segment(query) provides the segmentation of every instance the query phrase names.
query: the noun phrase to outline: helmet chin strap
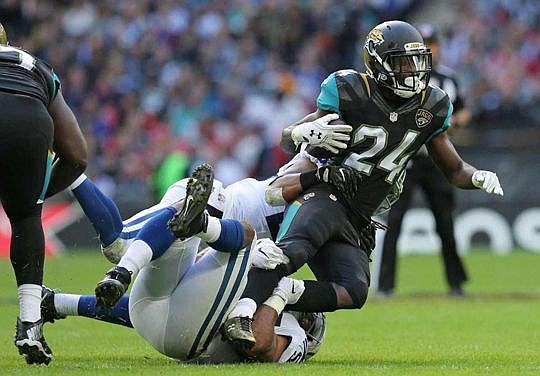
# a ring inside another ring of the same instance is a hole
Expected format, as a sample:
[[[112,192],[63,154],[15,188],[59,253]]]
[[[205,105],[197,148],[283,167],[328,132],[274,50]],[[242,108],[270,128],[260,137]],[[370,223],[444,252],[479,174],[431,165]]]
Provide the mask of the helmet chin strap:
[[[410,98],[418,93],[415,92],[397,89],[393,89],[394,94],[403,98]]]

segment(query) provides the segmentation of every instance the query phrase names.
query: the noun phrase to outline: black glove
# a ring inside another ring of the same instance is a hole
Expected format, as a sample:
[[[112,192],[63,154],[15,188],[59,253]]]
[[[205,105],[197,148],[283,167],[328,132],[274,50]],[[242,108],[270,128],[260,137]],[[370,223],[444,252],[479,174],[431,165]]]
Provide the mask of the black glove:
[[[359,235],[359,244],[362,249],[370,255],[373,250],[374,250],[376,242],[375,241],[375,233],[376,229],[375,224],[371,223],[361,229]]]
[[[362,179],[362,175],[357,171],[350,167],[346,166],[336,166],[328,165],[317,169],[317,176],[320,181],[331,184],[336,187],[346,200],[352,200],[355,196]]]
[[[375,238],[376,234],[376,230],[387,230],[387,226],[375,220],[371,220],[371,222],[360,230],[359,237],[359,244],[361,248],[367,252],[369,256],[375,248],[376,243]]]

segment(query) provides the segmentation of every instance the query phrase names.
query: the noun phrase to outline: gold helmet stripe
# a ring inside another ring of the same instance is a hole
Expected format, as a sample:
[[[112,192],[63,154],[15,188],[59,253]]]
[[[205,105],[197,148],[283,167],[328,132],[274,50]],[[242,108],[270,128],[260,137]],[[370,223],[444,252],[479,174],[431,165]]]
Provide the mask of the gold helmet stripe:
[[[3,45],[7,45],[8,41],[7,40],[7,35],[5,30],[2,24],[0,22],[0,44]]]

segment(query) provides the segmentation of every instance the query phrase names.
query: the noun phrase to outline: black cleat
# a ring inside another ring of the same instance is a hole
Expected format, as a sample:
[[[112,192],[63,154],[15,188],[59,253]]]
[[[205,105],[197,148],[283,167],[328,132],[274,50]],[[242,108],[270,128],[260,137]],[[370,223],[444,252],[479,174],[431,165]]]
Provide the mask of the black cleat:
[[[57,312],[55,307],[54,300],[55,291],[42,285],[41,311],[41,315],[43,323],[54,323],[55,320],[64,319],[67,317],[65,314],[61,314]]]
[[[97,285],[95,289],[96,303],[97,306],[107,309],[111,309],[117,304],[120,299],[126,292],[131,282],[131,273],[126,268],[119,266],[115,266],[108,271],[105,276]]]
[[[209,165],[205,163],[198,166],[192,174],[188,182],[186,195],[183,207],[168,223],[170,229],[176,238],[185,239],[206,230],[208,222],[208,218],[205,209],[213,187],[213,168]]]
[[[17,317],[16,333],[14,343],[18,349],[20,354],[24,356],[27,363],[30,364],[43,364],[48,365],[53,357],[51,349],[48,346],[43,335],[43,323],[42,319],[35,322],[23,322]]]
[[[250,350],[256,344],[256,340],[253,333],[252,326],[252,321],[254,320],[246,316],[241,317],[236,317],[230,318],[226,320],[222,327],[223,334],[226,340],[231,343],[236,347],[244,351]]]

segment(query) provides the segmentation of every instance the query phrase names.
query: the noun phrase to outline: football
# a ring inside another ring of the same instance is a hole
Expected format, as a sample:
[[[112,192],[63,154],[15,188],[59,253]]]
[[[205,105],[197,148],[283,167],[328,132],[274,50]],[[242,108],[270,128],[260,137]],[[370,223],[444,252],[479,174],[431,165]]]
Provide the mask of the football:
[[[319,146],[312,146],[308,144],[305,149],[308,154],[318,159],[325,159],[337,156],[340,154],[335,154],[326,149]],[[331,124],[345,124],[347,123],[340,118],[337,119],[330,122],[328,123]]]

